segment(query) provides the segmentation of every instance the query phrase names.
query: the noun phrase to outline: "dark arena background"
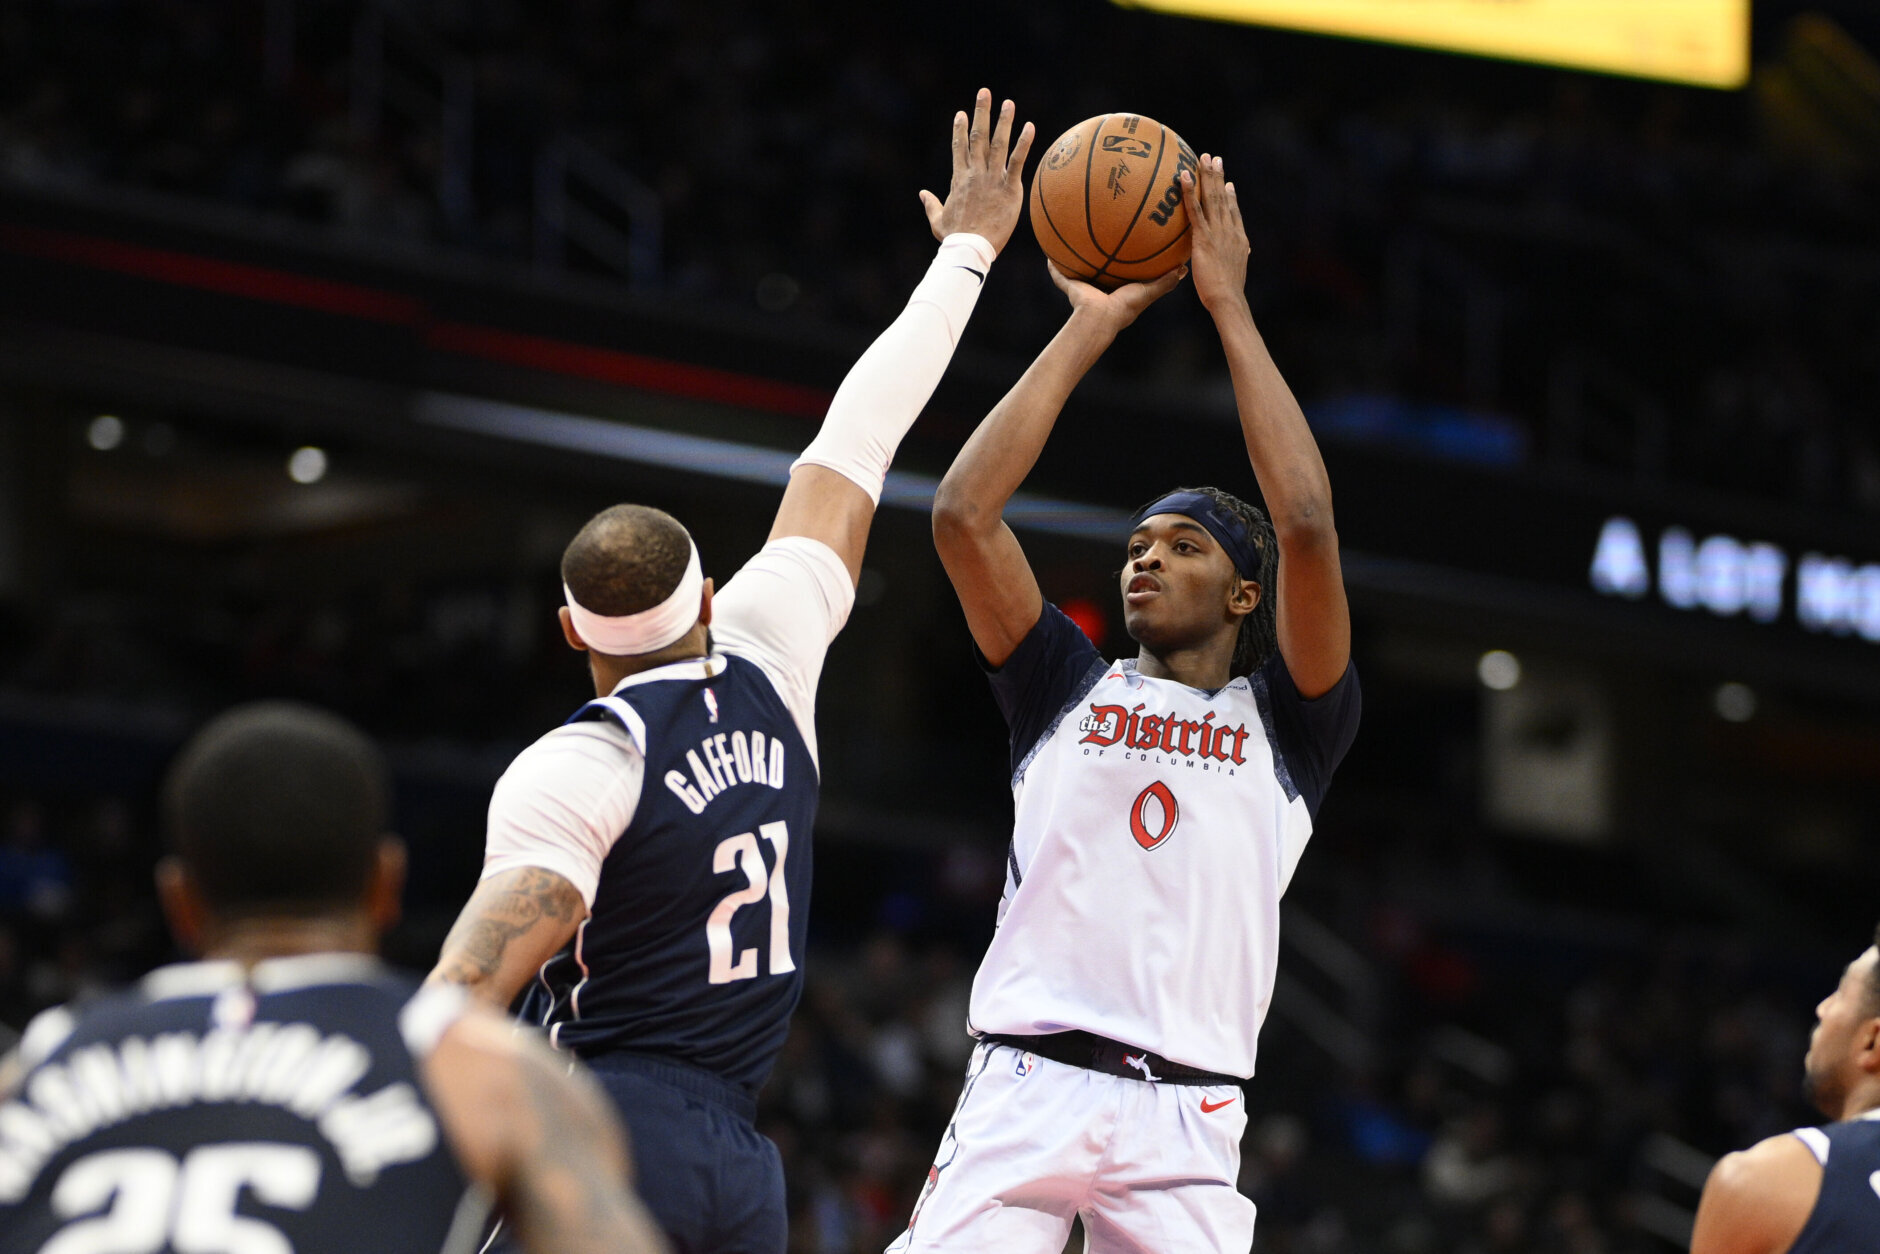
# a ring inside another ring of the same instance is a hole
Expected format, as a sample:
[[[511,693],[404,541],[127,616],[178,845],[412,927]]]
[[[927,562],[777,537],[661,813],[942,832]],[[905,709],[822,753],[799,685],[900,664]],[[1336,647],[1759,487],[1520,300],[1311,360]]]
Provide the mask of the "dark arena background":
[[[1367,711],[1285,906],[1280,983],[1264,1035],[1241,1185],[1258,1204],[1261,1254],[1614,1253],[1684,1250],[1699,1187],[1717,1155],[1808,1121],[1799,1068],[1814,1012],[1880,914],[1880,4],[1756,2],[1741,81],[1699,86],[1066,0],[944,5],[566,0],[69,0],[5,5],[0,38],[0,1038],[43,1007],[134,976],[171,956],[153,901],[157,779],[187,732],[220,707],[265,695],[317,701],[359,720],[391,753],[413,876],[391,957],[425,969],[477,876],[489,787],[513,754],[585,698],[588,674],[555,630],[559,550],[588,514],[620,499],[668,507],[695,528],[707,573],[724,577],[761,544],[784,472],[855,354],[893,317],[932,251],[915,192],[947,183],[947,120],[987,84],[1049,138],[1090,114],[1140,109],[1225,159],[1249,219],[1252,308],[1318,434],[1333,480]],[[759,1118],[788,1165],[794,1250],[877,1251],[902,1227],[959,1087],[967,985],[993,924],[1011,815],[1003,731],[928,535],[932,480],[1063,315],[1022,222],[944,383],[898,459],[849,626],[830,654],[819,701],[824,777],[807,993]],[[1017,518],[1046,590],[1106,648],[1127,650],[1116,591],[1124,510],[1197,476],[1252,495],[1219,344],[1191,292],[1180,290],[1132,328],[1072,401]]]

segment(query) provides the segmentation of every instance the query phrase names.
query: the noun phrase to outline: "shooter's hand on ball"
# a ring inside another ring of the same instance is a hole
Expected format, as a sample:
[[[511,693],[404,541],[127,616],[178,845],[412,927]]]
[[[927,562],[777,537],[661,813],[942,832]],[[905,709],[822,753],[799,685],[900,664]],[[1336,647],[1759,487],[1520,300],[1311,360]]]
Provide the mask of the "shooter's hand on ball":
[[[1024,123],[1014,144],[1012,137],[1015,106],[1009,99],[1002,104],[995,124],[991,118],[992,94],[983,87],[977,95],[970,122],[965,112],[956,113],[952,130],[952,176],[945,203],[924,188],[919,194],[935,238],[942,240],[951,233],[966,232],[981,236],[1001,251],[1012,233],[1024,201],[1023,169],[1035,134],[1031,122]]]
[[[1192,235],[1191,267],[1195,282],[1195,291],[1202,304],[1213,313],[1245,302],[1245,284],[1250,247],[1233,184],[1225,181],[1223,159],[1203,153],[1198,164],[1198,178],[1184,171],[1180,177]]]
[[[1188,273],[1188,266],[1181,266],[1153,281],[1125,284],[1108,293],[1092,285],[1069,277],[1052,261],[1046,260],[1052,281],[1069,297],[1073,320],[1089,323],[1112,336],[1135,321],[1142,311],[1175,287]]]

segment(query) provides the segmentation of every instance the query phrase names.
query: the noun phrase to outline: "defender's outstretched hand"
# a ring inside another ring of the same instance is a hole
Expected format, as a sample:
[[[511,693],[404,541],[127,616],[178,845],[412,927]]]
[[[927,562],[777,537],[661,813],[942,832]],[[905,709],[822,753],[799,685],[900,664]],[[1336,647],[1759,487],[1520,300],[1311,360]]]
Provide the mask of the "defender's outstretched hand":
[[[1203,153],[1198,161],[1198,177],[1184,170],[1180,176],[1193,241],[1190,265],[1194,276],[1196,294],[1204,306],[1214,312],[1219,301],[1244,302],[1247,263],[1250,247],[1233,184],[1225,180],[1223,159]]]
[[[991,123],[991,91],[983,88],[978,92],[970,121],[966,112],[957,113],[952,126],[952,178],[945,203],[924,188],[919,194],[935,238],[943,240],[949,233],[966,232],[982,236],[1001,251],[1012,233],[1024,203],[1023,168],[1034,137],[1033,124],[1026,122],[1012,143],[1015,104],[1007,99],[1000,108],[996,124]]]
[[[1112,335],[1128,326],[1147,308],[1178,285],[1189,273],[1188,266],[1180,266],[1155,280],[1125,284],[1107,293],[1091,284],[1067,276],[1055,263],[1047,259],[1047,265],[1052,281],[1068,296],[1074,316],[1080,314],[1101,319]]]

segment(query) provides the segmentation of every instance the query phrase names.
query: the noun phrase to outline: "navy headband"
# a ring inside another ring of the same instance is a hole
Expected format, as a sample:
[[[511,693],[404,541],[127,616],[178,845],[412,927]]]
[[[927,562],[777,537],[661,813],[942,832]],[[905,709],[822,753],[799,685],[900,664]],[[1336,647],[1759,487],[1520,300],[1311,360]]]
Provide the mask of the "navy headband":
[[[1213,536],[1230,558],[1241,578],[1258,581],[1262,565],[1261,555],[1242,517],[1221,507],[1211,496],[1197,491],[1177,491],[1168,494],[1140,510],[1131,520],[1132,534],[1150,516],[1169,513],[1182,515],[1198,522]]]

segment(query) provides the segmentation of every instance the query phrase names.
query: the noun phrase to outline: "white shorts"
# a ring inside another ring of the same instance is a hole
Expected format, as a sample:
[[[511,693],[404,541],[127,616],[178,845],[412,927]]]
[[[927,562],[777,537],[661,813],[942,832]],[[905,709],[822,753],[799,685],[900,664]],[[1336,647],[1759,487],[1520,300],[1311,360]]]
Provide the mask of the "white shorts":
[[[1061,1254],[1074,1217],[1082,1217],[1090,1254],[1246,1254],[1252,1245],[1255,1205],[1237,1191],[1239,1147],[1247,1118],[1239,1087],[1175,1085],[1123,1078],[1055,1062],[1009,1046],[981,1042],[974,1051],[962,1094],[906,1232],[889,1247],[890,1254],[941,1251],[963,1254]]]

